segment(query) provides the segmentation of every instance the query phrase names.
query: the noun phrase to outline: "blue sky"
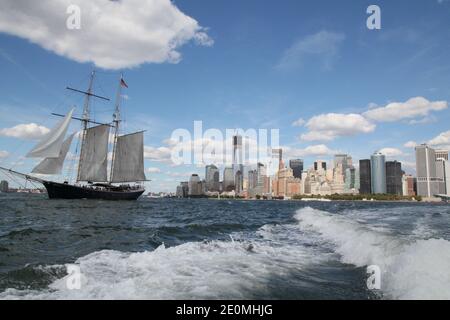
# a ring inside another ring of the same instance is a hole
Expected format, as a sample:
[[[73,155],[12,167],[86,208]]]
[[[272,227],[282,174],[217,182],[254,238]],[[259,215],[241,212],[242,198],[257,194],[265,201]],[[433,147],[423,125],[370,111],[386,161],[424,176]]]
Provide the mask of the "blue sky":
[[[334,152],[347,152],[356,159],[367,158],[373,151],[384,149],[388,156],[403,161],[405,171],[414,173],[413,143],[429,142],[437,147],[450,146],[450,113],[446,105],[450,98],[450,1],[427,0],[407,1],[232,1],[182,0],[169,5],[190,19],[180,18],[190,33],[175,30],[176,37],[183,37],[179,44],[172,44],[179,55],[174,60],[172,52],[162,58],[143,45],[135,45],[122,29],[116,38],[98,33],[94,42],[82,41],[78,47],[69,44],[62,49],[43,36],[23,31],[0,15],[0,66],[3,75],[0,79],[0,165],[12,166],[20,171],[29,172],[36,160],[24,160],[20,158],[33,145],[37,130],[30,135],[10,130],[19,124],[33,124],[51,127],[57,119],[47,116],[52,112],[67,112],[73,103],[81,113],[82,98],[64,91],[66,85],[84,88],[92,67],[98,69],[97,93],[113,97],[120,69],[129,85],[123,111],[127,130],[147,129],[145,137],[147,176],[154,181],[149,186],[152,191],[170,191],[191,172],[203,173],[203,169],[190,166],[173,166],[167,160],[167,140],[175,128],[184,128],[193,131],[193,120],[202,120],[205,128],[280,128],[280,144],[285,146],[287,157],[302,157],[309,166],[316,159],[331,159]],[[85,45],[87,50],[94,48],[120,51],[121,57],[136,59],[136,65],[130,68],[92,54],[91,61],[79,52]],[[55,22],[50,24],[48,37],[59,37],[59,31],[51,32],[68,15],[53,10],[43,11],[33,8],[18,8],[26,13]],[[369,30],[366,26],[366,7],[376,3],[381,9],[381,30]],[[107,121],[113,107],[102,102],[94,102],[95,119]],[[121,23],[144,9],[153,10],[150,6],[132,9],[129,5]],[[3,16],[15,6],[14,2],[4,1]],[[89,32],[91,18],[82,19],[82,31]]]

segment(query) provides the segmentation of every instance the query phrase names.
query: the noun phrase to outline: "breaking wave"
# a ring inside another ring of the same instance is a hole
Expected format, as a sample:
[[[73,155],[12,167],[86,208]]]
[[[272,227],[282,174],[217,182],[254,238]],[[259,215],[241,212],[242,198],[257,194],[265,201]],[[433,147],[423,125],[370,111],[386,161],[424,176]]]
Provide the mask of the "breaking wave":
[[[381,289],[388,298],[399,299],[450,299],[450,242],[444,239],[413,240],[375,229],[344,216],[314,209],[308,207],[298,210],[295,216],[302,230],[316,232],[325,240],[333,244],[335,252],[339,254],[342,262],[355,265],[359,267],[371,265],[378,265],[382,272]]]

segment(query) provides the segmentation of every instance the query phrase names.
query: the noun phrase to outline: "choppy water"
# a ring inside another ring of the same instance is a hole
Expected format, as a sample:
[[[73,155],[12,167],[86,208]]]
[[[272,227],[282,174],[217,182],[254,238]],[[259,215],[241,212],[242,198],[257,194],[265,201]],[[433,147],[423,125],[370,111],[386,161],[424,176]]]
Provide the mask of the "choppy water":
[[[134,202],[126,202],[47,200],[43,195],[0,194],[0,298],[5,299],[106,299],[331,299],[402,299],[435,298],[450,299],[450,205],[402,203],[256,201],[145,199]],[[82,274],[82,285],[80,290],[69,290],[66,285],[66,265],[74,263],[80,266]],[[378,265],[382,271],[381,291],[369,291],[366,286],[366,265]]]

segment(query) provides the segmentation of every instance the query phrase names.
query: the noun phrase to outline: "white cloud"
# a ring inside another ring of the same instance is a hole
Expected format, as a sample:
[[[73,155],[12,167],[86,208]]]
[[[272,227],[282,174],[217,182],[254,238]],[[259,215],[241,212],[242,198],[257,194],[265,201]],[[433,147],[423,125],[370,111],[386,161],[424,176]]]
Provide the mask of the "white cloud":
[[[373,109],[379,107],[376,103],[370,102],[367,107],[369,109]]]
[[[404,146],[404,147],[409,148],[415,148],[417,146],[417,142],[413,141],[409,141],[405,143]]]
[[[144,149],[144,158],[145,158],[152,161],[165,162],[170,162],[171,160],[171,149],[170,149],[166,147],[157,147],[145,146]]]
[[[38,139],[42,137],[50,131],[49,129],[43,126],[38,125],[35,123],[31,123],[27,124],[20,124],[10,128],[6,128],[0,129],[0,136],[12,137],[16,138],[29,139]]]
[[[302,149],[286,147],[283,147],[283,152],[286,156],[288,158],[299,157],[320,156],[327,156],[336,154],[338,151],[330,149],[330,148],[323,144],[318,144],[320,145],[312,145]]]
[[[416,168],[416,163],[413,161],[408,161],[402,160],[401,162],[403,170],[404,169],[409,169],[409,171],[414,172],[415,172]]]
[[[331,68],[332,64],[336,57],[339,51],[339,47],[345,38],[345,35],[341,33],[330,32],[323,29],[322,31],[308,36],[293,43],[293,45],[285,51],[277,65],[277,69],[289,69],[301,67],[308,61],[315,58],[319,61],[323,68],[327,69]]]
[[[400,150],[396,148],[392,148],[386,147],[388,148],[383,148],[380,150],[378,151],[388,157],[390,157],[401,156],[405,154]]]
[[[439,134],[439,135],[428,141],[428,144],[434,146],[450,145],[450,131],[446,131]]]
[[[445,101],[429,101],[422,97],[416,97],[410,99],[405,102],[392,102],[383,107],[373,108],[362,114],[366,117],[371,120],[386,122],[391,122],[419,117],[426,117],[431,111],[440,111],[446,109],[449,104]]]
[[[408,124],[414,125],[419,124],[427,124],[434,123],[438,121],[436,117],[434,116],[427,116],[420,119],[413,119],[408,121]]]
[[[160,173],[161,171],[159,168],[155,167],[150,167],[149,169],[148,167],[146,171],[149,173]]]
[[[307,122],[302,118],[300,118],[298,119],[292,123],[292,126],[296,127],[300,127],[304,125]]]
[[[0,151],[0,158],[5,158],[9,156],[9,152],[1,150]]]
[[[315,116],[308,120],[306,126],[309,130],[309,132],[300,136],[300,139],[306,141],[330,141],[340,136],[352,136],[361,133],[369,133],[375,130],[375,125],[367,120],[362,116],[358,114],[346,114],[330,113],[328,114],[323,114]]]
[[[164,174],[171,176],[171,177],[182,178],[186,178],[190,177],[192,173],[196,173],[194,172],[176,172],[168,171]]]
[[[146,63],[161,63],[165,62],[176,63],[182,58],[178,49],[184,44],[192,40],[199,45],[211,46],[214,42],[206,33],[206,29],[201,27],[196,20],[184,14],[169,0],[136,0],[116,1],[94,0],[52,0],[30,1],[3,0],[0,12],[0,31],[26,39],[50,51],[78,62],[92,62],[99,67],[109,69],[117,69],[134,67]],[[70,30],[66,26],[66,21],[70,15],[66,13],[68,6],[74,4],[81,8],[81,29]]]

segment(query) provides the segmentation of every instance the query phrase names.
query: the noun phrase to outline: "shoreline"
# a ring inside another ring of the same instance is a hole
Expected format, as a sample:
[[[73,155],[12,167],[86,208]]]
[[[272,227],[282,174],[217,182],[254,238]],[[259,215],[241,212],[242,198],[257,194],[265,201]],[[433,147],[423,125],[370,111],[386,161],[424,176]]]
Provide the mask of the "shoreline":
[[[365,199],[367,200],[359,199],[332,199],[324,197],[324,198],[309,197],[285,199],[274,198],[270,199],[240,198],[231,198],[204,197],[201,199],[222,200],[230,200],[253,201],[289,201],[312,202],[366,202],[370,203],[373,202],[381,203],[379,202],[396,203],[410,203],[445,204],[450,203],[440,198],[418,198],[421,200],[413,199]],[[177,199],[183,199],[182,197]],[[197,198],[191,198],[194,199],[199,199]],[[188,197],[184,199],[189,199]]]
[[[420,201],[416,200],[374,200],[345,199],[338,199],[316,198],[302,198],[308,200],[296,199],[256,199],[234,198],[227,198],[205,197],[203,198],[175,198],[178,199],[197,199],[216,200],[220,200],[243,201],[284,201],[307,202],[365,202],[370,203],[374,202],[379,203],[383,202],[390,203],[415,203],[422,204],[420,203],[433,204],[447,204],[444,200],[436,201],[428,201],[424,200]]]

